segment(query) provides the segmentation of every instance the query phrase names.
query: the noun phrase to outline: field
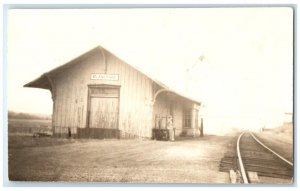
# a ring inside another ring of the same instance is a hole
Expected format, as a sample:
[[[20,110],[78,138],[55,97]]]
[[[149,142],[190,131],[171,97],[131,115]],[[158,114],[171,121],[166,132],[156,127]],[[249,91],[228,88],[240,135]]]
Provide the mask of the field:
[[[286,123],[281,126],[277,128],[271,129],[264,131],[259,134],[259,138],[267,142],[269,147],[273,148],[273,146],[275,147],[274,151],[277,152],[283,156],[290,161],[293,161],[293,151],[294,147],[293,130],[293,124],[291,123]]]
[[[8,132],[11,136],[12,134],[23,135],[32,135],[35,133],[48,133],[50,134],[52,132],[51,127],[51,120],[39,119],[10,119],[12,118],[8,119]]]
[[[224,136],[206,136],[202,138],[198,138],[178,139],[174,142],[170,142],[149,140],[120,140],[114,139],[106,140],[84,139],[63,139],[48,137],[34,137],[29,134],[38,131],[48,130],[48,123],[44,121],[35,121],[22,123],[21,120],[8,123],[15,129],[18,129],[17,125],[22,125],[19,130],[14,130],[9,136],[9,176],[10,180],[30,181],[66,181],[101,182],[124,182],[167,183],[229,183],[229,178],[228,173],[219,172],[219,163],[230,141],[230,137]],[[22,129],[26,129],[25,134]]]

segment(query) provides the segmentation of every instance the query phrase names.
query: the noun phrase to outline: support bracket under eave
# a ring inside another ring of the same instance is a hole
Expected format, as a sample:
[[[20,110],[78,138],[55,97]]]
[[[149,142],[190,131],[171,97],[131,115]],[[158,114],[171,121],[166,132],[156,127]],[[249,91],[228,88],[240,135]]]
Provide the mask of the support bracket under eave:
[[[161,89],[157,91],[154,95],[152,100],[152,104],[154,104],[158,95],[163,92],[173,92],[171,90],[165,89]]]
[[[52,79],[49,75],[50,74],[46,73],[44,75],[47,79],[50,85],[50,89],[49,89],[51,93],[52,97],[52,100],[55,100],[55,96],[56,98],[55,93],[55,87],[54,83]]]

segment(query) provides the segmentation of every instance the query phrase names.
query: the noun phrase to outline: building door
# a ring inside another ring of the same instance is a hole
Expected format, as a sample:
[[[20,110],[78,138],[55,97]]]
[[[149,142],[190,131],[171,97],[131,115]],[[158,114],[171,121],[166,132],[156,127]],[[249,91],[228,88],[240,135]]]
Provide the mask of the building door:
[[[88,127],[91,128],[114,129],[118,129],[119,111],[119,88],[111,87],[90,87],[89,90],[89,110]]]

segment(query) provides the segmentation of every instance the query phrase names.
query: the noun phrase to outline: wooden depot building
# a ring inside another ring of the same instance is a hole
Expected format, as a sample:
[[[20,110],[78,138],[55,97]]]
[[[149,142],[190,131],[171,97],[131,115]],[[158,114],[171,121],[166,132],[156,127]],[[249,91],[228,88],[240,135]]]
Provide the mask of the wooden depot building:
[[[69,62],[43,74],[38,78],[23,86],[27,87],[47,89],[51,91],[53,102],[52,127],[54,136],[63,137],[94,138],[154,138],[161,139],[170,137],[173,131],[176,136],[185,135],[190,135],[194,136],[199,135],[198,114],[201,103],[183,96],[171,90],[165,85],[158,81],[148,76],[120,59],[102,47],[99,46]]]

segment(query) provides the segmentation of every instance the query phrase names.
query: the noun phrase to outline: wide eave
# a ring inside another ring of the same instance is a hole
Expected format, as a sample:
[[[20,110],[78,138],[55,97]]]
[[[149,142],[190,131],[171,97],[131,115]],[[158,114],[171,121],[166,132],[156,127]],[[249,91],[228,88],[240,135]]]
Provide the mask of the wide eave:
[[[43,75],[36,79],[24,85],[24,87],[39,88],[46,89],[50,89],[51,87],[51,86],[45,74],[43,74]]]

